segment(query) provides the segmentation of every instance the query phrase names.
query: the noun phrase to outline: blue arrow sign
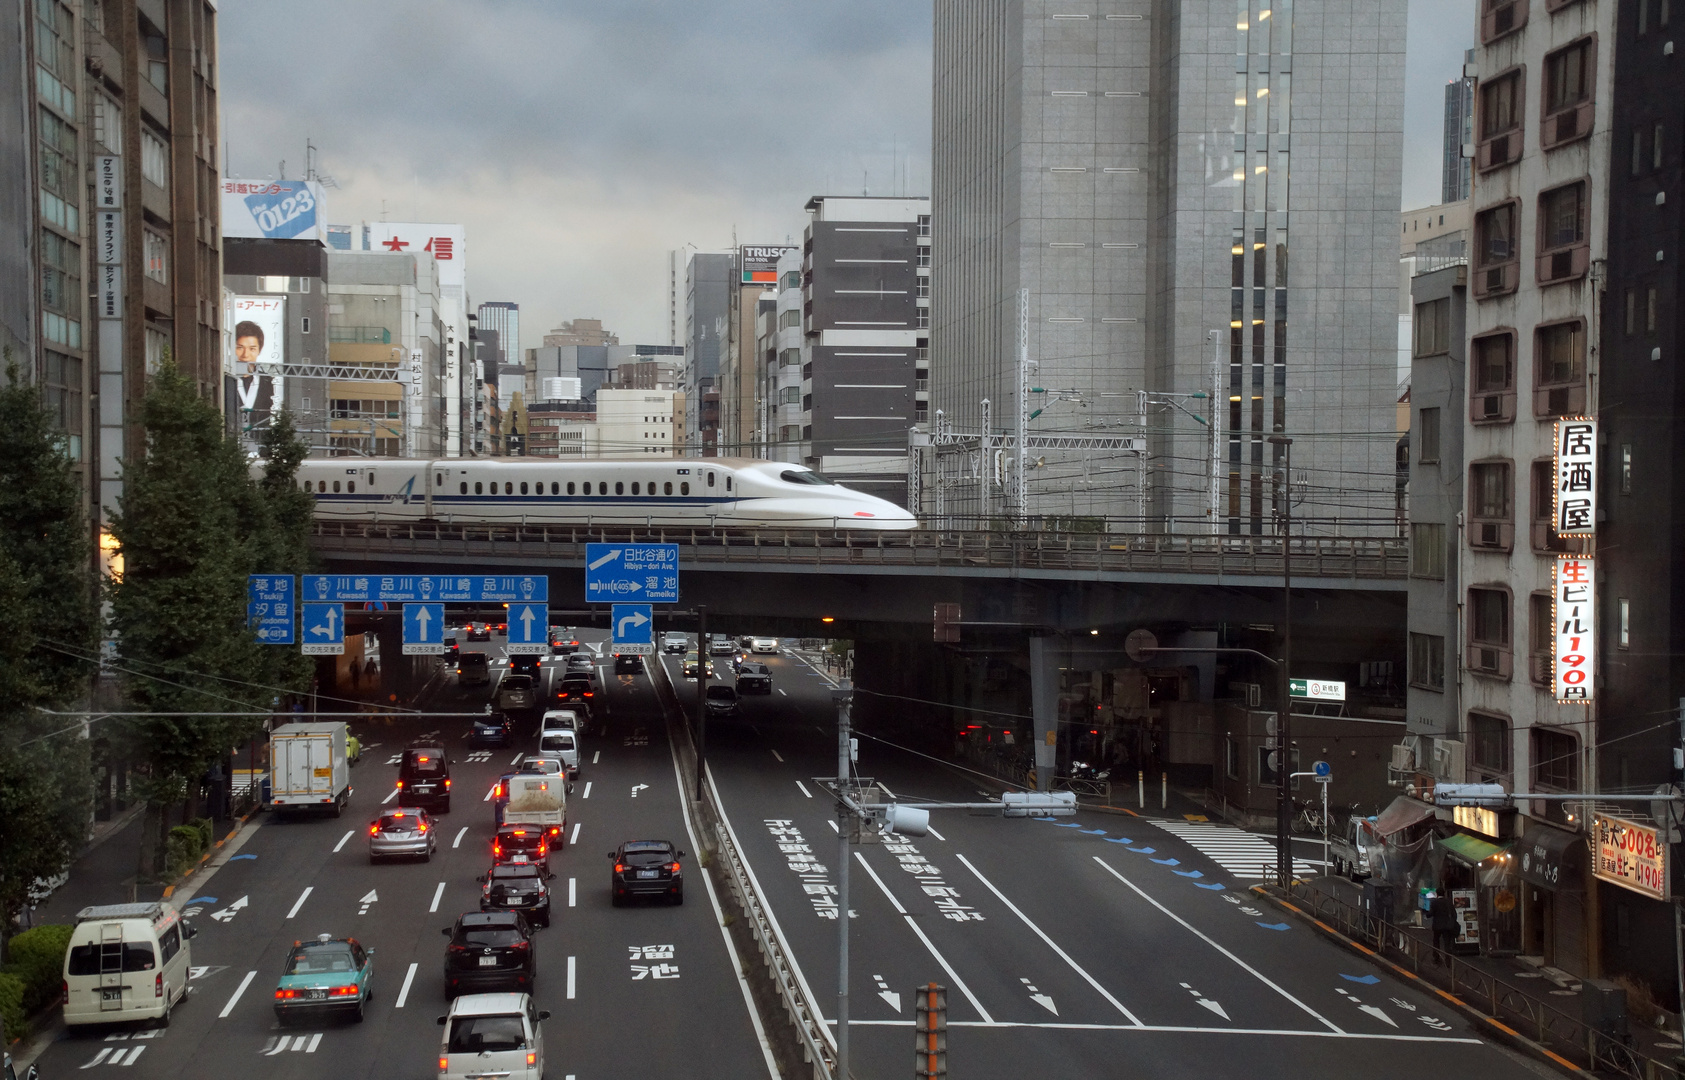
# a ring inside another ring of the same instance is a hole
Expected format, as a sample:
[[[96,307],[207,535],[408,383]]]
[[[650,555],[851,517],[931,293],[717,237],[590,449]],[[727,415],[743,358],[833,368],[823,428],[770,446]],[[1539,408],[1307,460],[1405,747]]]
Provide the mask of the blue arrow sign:
[[[678,544],[586,544],[585,593],[587,602],[642,601],[648,603],[676,603],[679,598]]]
[[[536,655],[548,652],[548,605],[515,603],[509,605],[507,613],[507,641],[505,652],[511,655]]]
[[[627,655],[654,655],[652,604],[614,604],[611,610],[611,646],[614,653]]]
[[[301,584],[301,599],[319,602],[497,602],[504,603],[527,602],[547,603],[549,579],[544,575],[506,576],[428,575],[392,576],[349,575],[304,575]]]
[[[258,642],[270,644],[293,644],[295,640],[294,632],[295,610],[294,580],[293,575],[249,575],[248,580],[248,625],[255,628]]]
[[[1325,781],[1331,779],[1331,766],[1329,762],[1325,761],[1318,761],[1313,764],[1313,769],[1314,779],[1318,781]]]
[[[442,655],[445,650],[443,642],[444,618],[444,603],[405,603],[403,607],[403,654],[408,655]]]
[[[341,655],[344,651],[344,605],[340,603],[304,603],[302,607],[302,637],[301,652],[306,655]]]

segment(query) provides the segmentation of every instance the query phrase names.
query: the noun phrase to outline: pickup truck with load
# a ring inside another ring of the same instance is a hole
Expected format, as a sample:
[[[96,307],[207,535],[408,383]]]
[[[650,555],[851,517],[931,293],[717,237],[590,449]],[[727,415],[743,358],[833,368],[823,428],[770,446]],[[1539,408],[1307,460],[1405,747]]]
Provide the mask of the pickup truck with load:
[[[350,797],[350,761],[348,751],[348,725],[343,722],[303,722],[283,725],[274,729],[270,737],[271,789],[270,807],[278,811],[324,811],[337,818]]]
[[[499,785],[504,790],[499,794],[505,797],[497,823],[499,827],[514,825],[524,825],[540,829],[548,835],[552,846],[561,847],[566,823],[566,778],[560,775],[535,772],[518,772],[504,777]]]

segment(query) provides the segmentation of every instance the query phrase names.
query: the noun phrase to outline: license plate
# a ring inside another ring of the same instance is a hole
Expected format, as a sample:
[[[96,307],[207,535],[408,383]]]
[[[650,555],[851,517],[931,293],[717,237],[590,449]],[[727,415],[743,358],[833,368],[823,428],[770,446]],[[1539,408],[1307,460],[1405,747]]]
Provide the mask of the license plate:
[[[305,997],[310,1000],[321,1000],[327,998],[327,992],[325,989],[317,988],[306,991]]]
[[[101,990],[101,1002],[121,1001],[122,992],[122,988],[106,988]]]
[[[497,958],[494,956],[482,956],[479,960],[479,966],[484,967],[495,967],[497,964]]]
[[[654,879],[658,877],[658,871],[654,870],[642,870],[638,872],[638,877],[641,879]]]

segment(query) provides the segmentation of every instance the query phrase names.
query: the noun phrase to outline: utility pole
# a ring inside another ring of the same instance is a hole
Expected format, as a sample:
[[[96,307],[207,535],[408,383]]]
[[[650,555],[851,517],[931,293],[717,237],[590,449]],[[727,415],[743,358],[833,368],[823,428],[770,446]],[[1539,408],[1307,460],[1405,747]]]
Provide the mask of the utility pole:
[[[1222,378],[1222,364],[1220,331],[1210,331],[1213,344],[1213,364],[1211,375],[1210,423],[1208,432],[1210,461],[1209,496],[1208,514],[1210,534],[1214,536],[1221,534],[1220,514],[1220,495],[1222,464],[1221,448]]]
[[[1017,393],[1017,434],[1014,469],[1015,509],[1021,522],[1028,518],[1027,461],[1030,367],[1028,339],[1029,313],[1029,289],[1019,290],[1018,388]]]
[[[838,914],[838,942],[839,958],[836,1043],[838,1080],[849,1080],[849,904],[850,837],[853,811],[848,798],[848,787],[851,773],[850,748],[851,733],[850,720],[852,693],[850,683],[845,679],[833,695],[837,706],[837,738]]]
[[[703,796],[705,768],[706,720],[706,692],[709,682],[709,657],[705,604],[697,607],[698,617],[698,654],[696,722],[696,754],[697,758],[696,799],[701,802]]]
[[[986,529],[990,513],[992,464],[990,447],[992,440],[992,403],[987,397],[981,400],[982,425],[979,440],[979,465],[978,469],[979,497],[979,520],[978,529]]]
[[[1148,497],[1147,485],[1148,479],[1147,453],[1145,447],[1147,423],[1148,395],[1146,391],[1137,391],[1137,427],[1143,442],[1143,449],[1136,453],[1136,471],[1138,524],[1138,532],[1143,535],[1147,533]]]
[[[1291,660],[1291,448],[1293,439],[1277,435],[1266,439],[1270,444],[1284,448],[1284,478],[1281,507],[1283,560],[1283,622],[1282,657],[1279,670],[1280,686],[1280,710],[1277,727],[1277,755],[1276,773],[1278,780],[1277,820],[1278,872],[1281,887],[1286,889],[1291,881],[1292,857],[1290,847],[1293,810],[1291,794],[1292,763],[1290,674]]]

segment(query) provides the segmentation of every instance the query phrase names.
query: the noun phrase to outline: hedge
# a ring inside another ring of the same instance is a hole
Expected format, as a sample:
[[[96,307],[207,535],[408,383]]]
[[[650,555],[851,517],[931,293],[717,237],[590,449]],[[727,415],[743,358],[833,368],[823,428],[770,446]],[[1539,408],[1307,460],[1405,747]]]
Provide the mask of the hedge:
[[[9,961],[4,972],[19,980],[23,987],[22,1007],[26,1015],[31,1015],[50,1004],[60,996],[66,951],[73,933],[72,925],[47,924],[19,933],[8,942]]]
[[[25,990],[23,982],[15,976],[0,971],[0,1018],[3,1022],[6,1040],[10,1041],[22,1038],[29,1033],[28,1016],[23,1004]]]
[[[192,825],[176,826],[170,830],[167,841],[168,867],[173,874],[185,874],[192,870],[197,863],[204,849],[201,830]]]

